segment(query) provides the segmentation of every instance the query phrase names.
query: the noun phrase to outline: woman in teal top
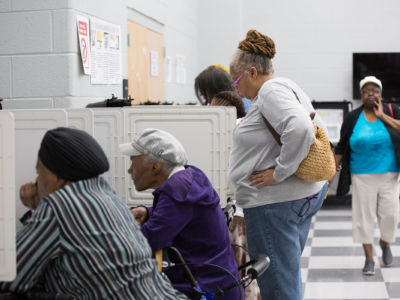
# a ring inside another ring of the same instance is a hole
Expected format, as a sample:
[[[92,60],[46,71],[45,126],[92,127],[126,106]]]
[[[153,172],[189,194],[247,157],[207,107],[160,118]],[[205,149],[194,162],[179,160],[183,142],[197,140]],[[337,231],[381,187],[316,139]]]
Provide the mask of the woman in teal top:
[[[390,266],[392,262],[392,255],[389,244],[395,240],[399,211],[399,181],[400,143],[400,111],[398,106],[382,104],[382,85],[379,79],[373,76],[366,76],[360,83],[361,97],[363,105],[346,116],[341,129],[341,138],[335,150],[335,156],[338,169],[342,168],[338,186],[337,195],[342,196],[348,192],[350,183],[352,183],[353,238],[355,242],[362,243],[366,257],[363,271],[364,275],[375,275],[372,245],[374,237],[375,219],[377,219],[381,234],[380,245],[382,252],[382,261],[385,266]]]
[[[399,170],[398,164],[395,156],[394,147],[389,134],[384,125],[382,120],[378,119],[374,122],[368,121],[365,116],[365,113],[361,113],[353,130],[353,133],[350,138],[350,147],[351,151],[350,160],[350,170],[351,174],[371,174],[393,172],[398,172]]]

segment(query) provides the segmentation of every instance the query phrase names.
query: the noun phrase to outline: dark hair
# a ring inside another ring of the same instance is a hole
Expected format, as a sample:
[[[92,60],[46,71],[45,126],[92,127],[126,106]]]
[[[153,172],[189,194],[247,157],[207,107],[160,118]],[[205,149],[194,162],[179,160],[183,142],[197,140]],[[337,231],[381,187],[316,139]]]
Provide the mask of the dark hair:
[[[220,67],[212,65],[208,67],[199,74],[195,79],[195,85],[194,85],[196,97],[197,97],[201,104],[205,105],[210,104],[212,99],[218,92],[225,91],[234,91],[234,87],[232,85],[233,81],[231,77],[225,70]],[[205,99],[205,103],[202,102],[201,97],[202,95]]]
[[[222,106],[232,106],[236,107],[237,114],[237,118],[241,118],[245,116],[246,115],[243,102],[241,98],[238,93],[229,91],[224,91],[216,94],[212,100],[215,104],[215,105]]]

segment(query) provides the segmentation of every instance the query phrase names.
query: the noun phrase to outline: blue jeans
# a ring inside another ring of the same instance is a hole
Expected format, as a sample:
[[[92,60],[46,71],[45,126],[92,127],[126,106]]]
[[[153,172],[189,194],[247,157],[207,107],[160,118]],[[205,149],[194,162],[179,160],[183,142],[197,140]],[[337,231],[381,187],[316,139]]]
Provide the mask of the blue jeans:
[[[300,259],[303,250],[308,236],[312,217],[321,207],[328,188],[327,182],[320,191],[315,195],[305,198],[297,200],[265,205],[248,209],[244,209],[244,213],[246,224],[246,231],[250,255],[255,258],[257,254],[263,253],[269,256],[271,263],[269,267],[264,274],[257,279],[258,284],[260,288],[262,299],[273,300],[302,300],[302,287]]]

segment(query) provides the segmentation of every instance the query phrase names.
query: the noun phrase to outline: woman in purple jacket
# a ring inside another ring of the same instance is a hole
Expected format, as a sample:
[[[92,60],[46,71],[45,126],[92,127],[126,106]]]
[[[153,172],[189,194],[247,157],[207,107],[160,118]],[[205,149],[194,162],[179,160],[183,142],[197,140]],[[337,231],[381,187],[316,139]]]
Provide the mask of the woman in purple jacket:
[[[153,252],[168,247],[175,247],[180,252],[200,286],[205,292],[212,292],[219,288],[224,288],[234,283],[238,276],[237,266],[230,243],[227,225],[223,212],[219,204],[219,197],[206,176],[201,170],[193,166],[187,165],[187,155],[181,143],[173,136],[167,132],[157,129],[149,128],[144,131],[130,143],[120,145],[120,149],[125,155],[129,155],[132,163],[128,171],[131,176],[137,191],[155,189],[153,193],[154,199],[152,207],[139,206],[130,210],[141,225],[141,229],[151,245]],[[174,287],[192,298],[196,295],[185,272],[182,266],[176,266],[166,272]],[[242,288],[236,288],[226,293],[224,297],[218,299],[242,299]],[[178,260],[173,262],[179,264]]]

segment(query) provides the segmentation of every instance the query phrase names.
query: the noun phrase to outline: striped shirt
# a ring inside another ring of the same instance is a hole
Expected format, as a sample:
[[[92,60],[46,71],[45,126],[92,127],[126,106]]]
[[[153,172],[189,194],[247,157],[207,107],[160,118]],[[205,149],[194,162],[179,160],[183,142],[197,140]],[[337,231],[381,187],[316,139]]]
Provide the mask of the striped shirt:
[[[0,290],[21,293],[37,286],[50,293],[61,293],[79,299],[171,299],[185,298],[174,290],[166,277],[157,270],[157,263],[152,257],[152,250],[126,205],[116,195],[104,179],[97,177],[70,184],[52,193],[41,200],[36,210],[17,236],[17,278],[12,282],[0,282]]]

